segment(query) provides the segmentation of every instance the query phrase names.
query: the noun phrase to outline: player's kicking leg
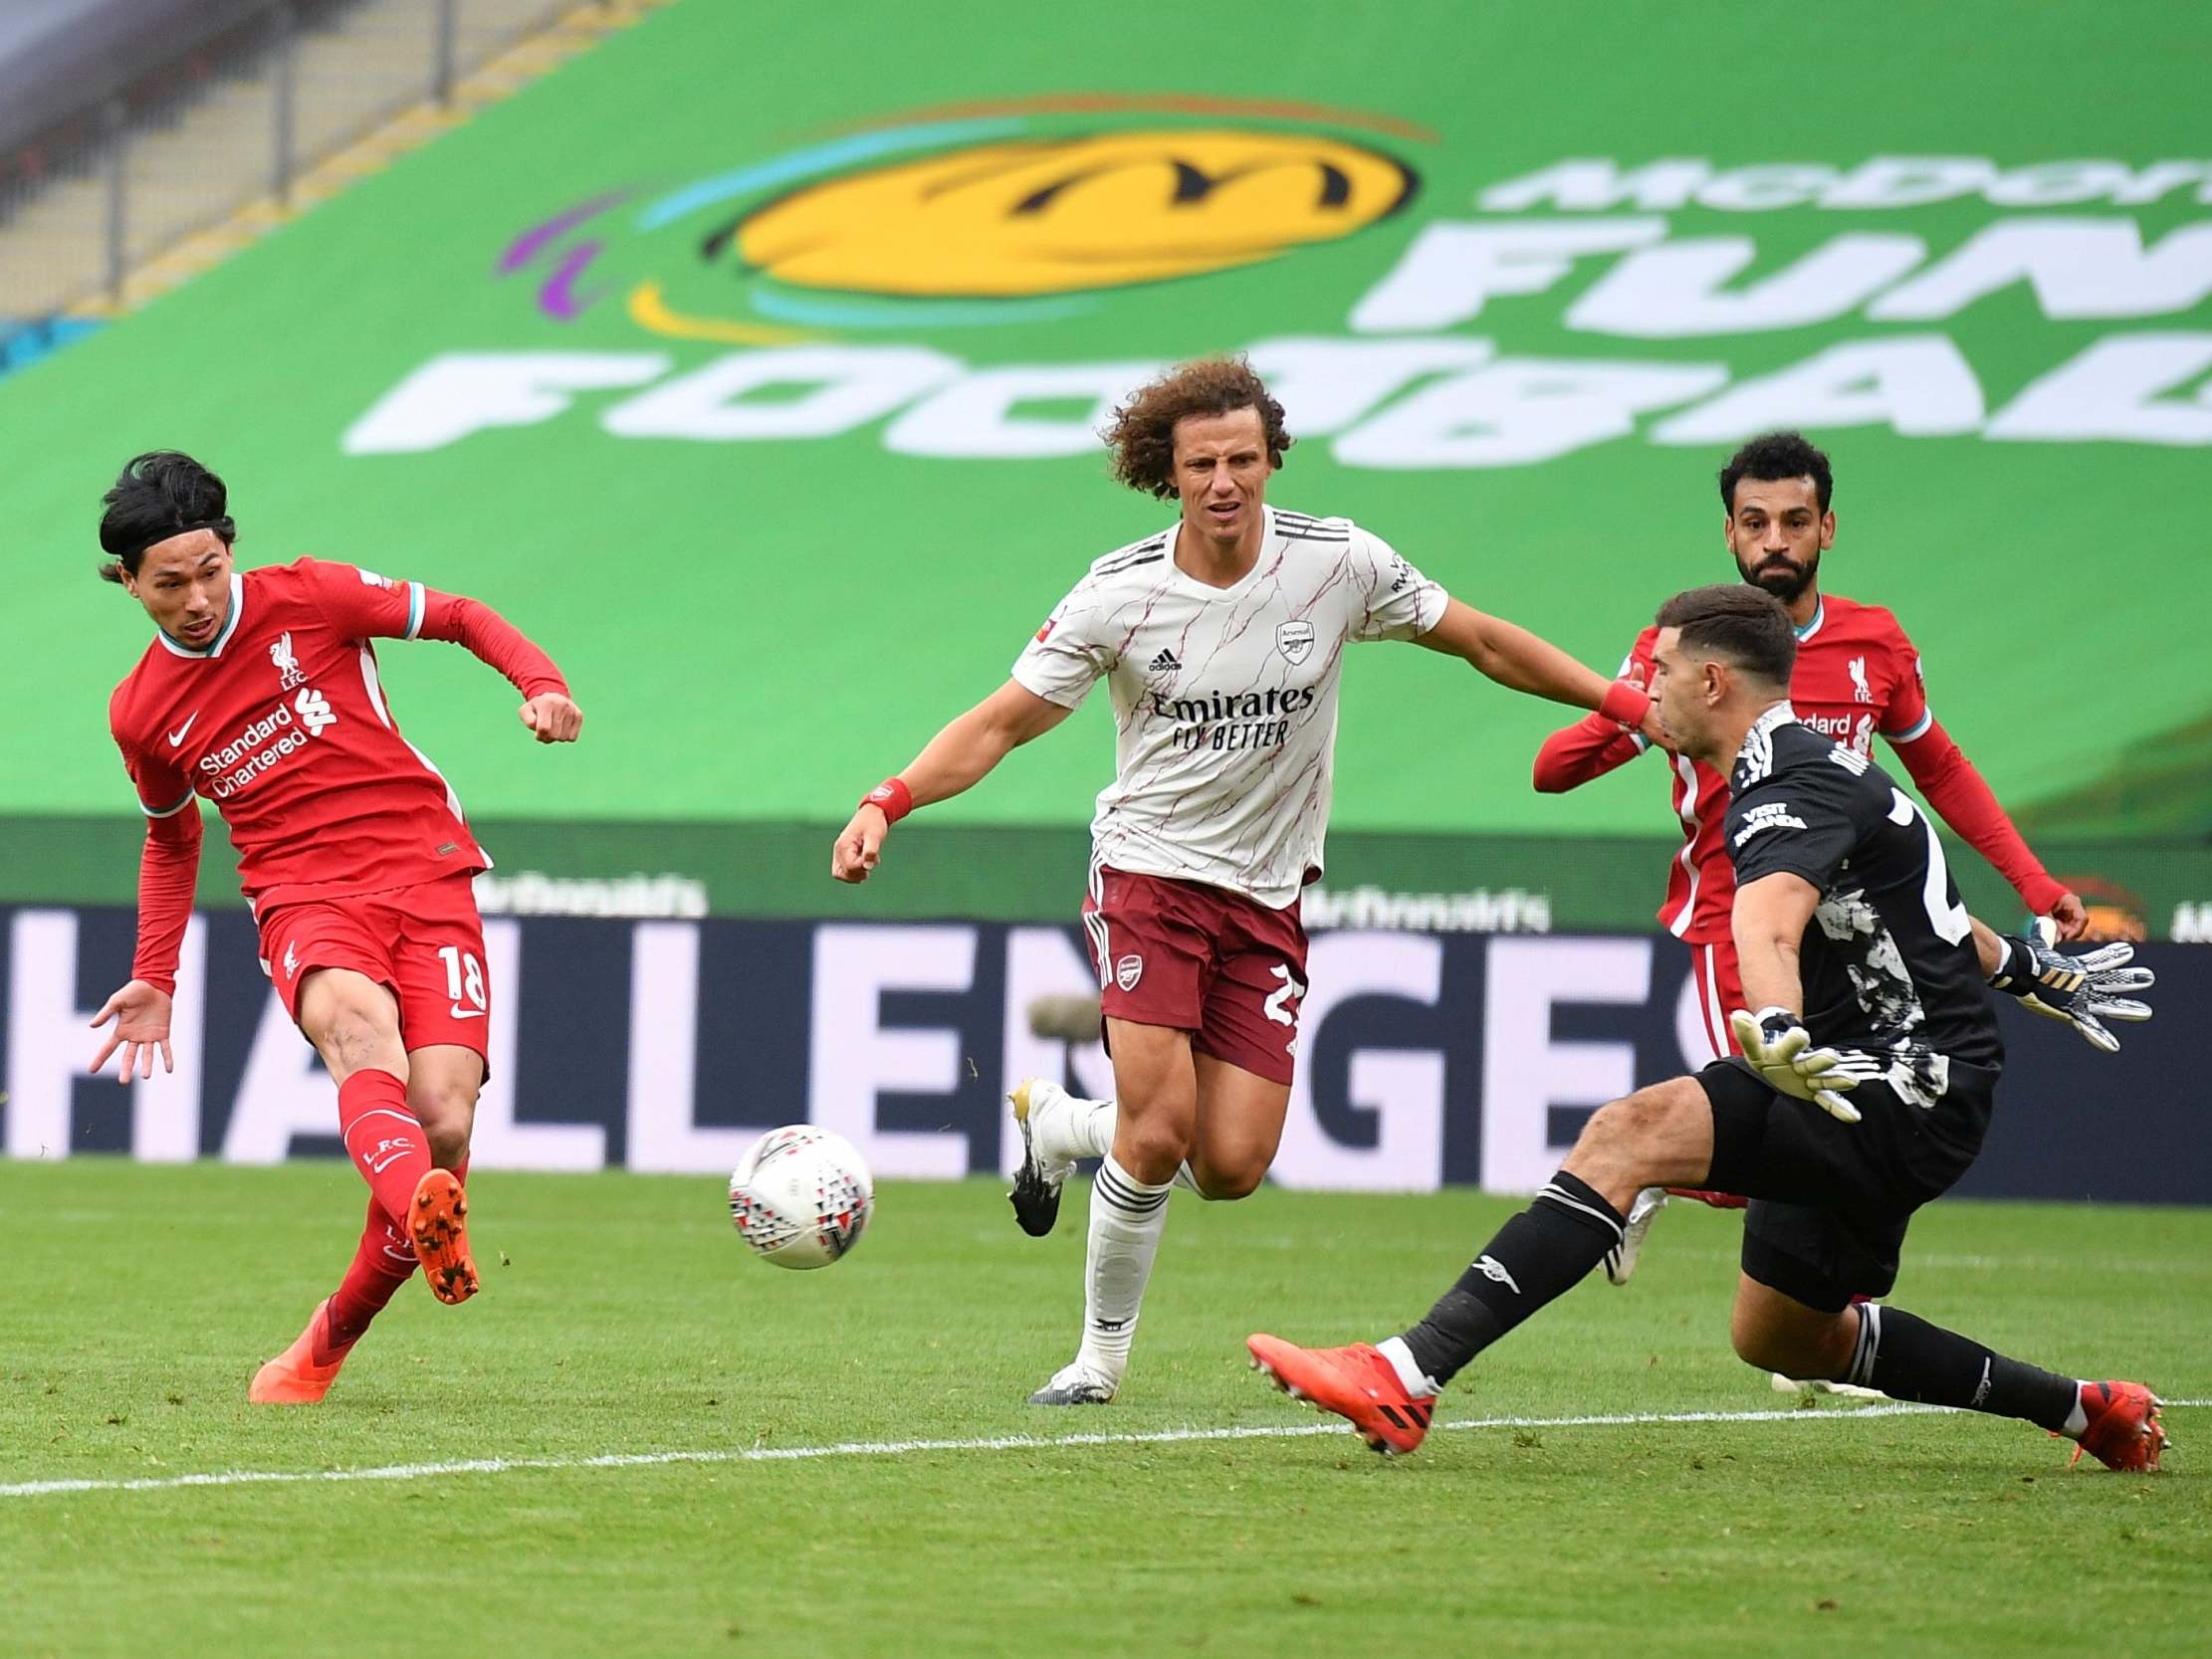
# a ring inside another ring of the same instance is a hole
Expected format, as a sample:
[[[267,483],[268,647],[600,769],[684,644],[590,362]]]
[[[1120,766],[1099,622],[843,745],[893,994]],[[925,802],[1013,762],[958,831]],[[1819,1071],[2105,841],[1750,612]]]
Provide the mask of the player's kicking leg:
[[[1715,1066],[1695,1079],[1677,1079],[1609,1105],[1594,1116],[1566,1163],[1527,1210],[1509,1220],[1423,1321],[1381,1344],[1312,1350],[1260,1334],[1247,1340],[1253,1362],[1280,1386],[1346,1418],[1380,1452],[1411,1452],[1426,1434],[1433,1398],[1474,1357],[1583,1279],[1624,1236],[1623,1206],[1646,1184],[1757,1185],[1761,1156],[1789,1156],[1800,1179],[1851,1127],[1775,1096],[1738,1067]],[[1829,1311],[1807,1306],[1746,1278],[1768,1298],[1747,1342],[1742,1303],[1738,1310],[1738,1351],[1753,1363],[1872,1386],[1893,1397],[2016,1416],[2072,1438],[2113,1468],[2154,1467],[2164,1442],[2156,1398],[2137,1383],[2086,1384],[2026,1365],[1904,1313],[1835,1295]],[[1776,1338],[1775,1321],[1788,1317],[1790,1329]]]
[[[341,1140],[371,1191],[370,1215],[341,1288],[315,1311],[304,1331],[284,1352],[262,1366],[248,1389],[255,1403],[301,1403],[322,1399],[361,1332],[419,1265],[441,1302],[465,1301],[479,1286],[465,1231],[466,1200],[458,1174],[435,1163],[431,1137],[410,1094],[410,1060],[401,1038],[399,1007],[387,985],[354,968],[313,965],[318,954],[373,961],[380,942],[350,936],[354,920],[335,913],[274,922],[274,927],[299,929],[276,950],[264,936],[272,960],[301,963],[295,985],[279,979],[295,1018],[337,1081]],[[465,1134],[458,1162],[465,1171]]]

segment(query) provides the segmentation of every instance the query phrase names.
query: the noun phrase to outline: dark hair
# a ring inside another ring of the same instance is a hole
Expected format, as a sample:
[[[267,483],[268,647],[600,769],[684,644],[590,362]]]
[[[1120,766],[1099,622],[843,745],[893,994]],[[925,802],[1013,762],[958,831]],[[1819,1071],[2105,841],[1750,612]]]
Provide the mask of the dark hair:
[[[1271,467],[1278,467],[1293,441],[1285,429],[1283,410],[1242,355],[1215,355],[1178,365],[1139,389],[1114,411],[1112,421],[1102,434],[1112,454],[1112,476],[1130,488],[1167,500],[1178,494],[1174,476],[1173,435],[1177,422],[1188,417],[1226,414],[1246,407],[1258,411]]]
[[[1765,483],[1811,477],[1820,511],[1828,512],[1834,486],[1830,461],[1824,452],[1795,431],[1779,431],[1760,435],[1743,444],[1717,476],[1725,510],[1733,516],[1735,484],[1746,477]]]
[[[1757,586],[1737,583],[1702,586],[1676,594],[1661,606],[1655,620],[1660,628],[1679,628],[1682,647],[1723,657],[1742,670],[1786,691],[1791,679],[1798,641],[1787,611],[1777,598]]]
[[[152,451],[131,458],[103,500],[105,509],[100,527],[100,544],[111,557],[99,567],[103,579],[120,583],[125,573],[135,576],[147,547],[193,529],[209,529],[228,546],[235,540],[236,526],[226,514],[227,494],[223,480],[190,457],[176,451]]]

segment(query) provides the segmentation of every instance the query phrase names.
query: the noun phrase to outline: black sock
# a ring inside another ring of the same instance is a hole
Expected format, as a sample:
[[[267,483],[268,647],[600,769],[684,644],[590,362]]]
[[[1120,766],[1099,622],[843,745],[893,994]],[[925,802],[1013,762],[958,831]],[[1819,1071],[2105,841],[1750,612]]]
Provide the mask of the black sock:
[[[1562,1169],[1527,1210],[1509,1220],[1449,1292],[1403,1338],[1421,1369],[1440,1385],[1485,1348],[1584,1278],[1623,1237],[1624,1218],[1592,1187]]]
[[[1846,1381],[1875,1388],[1896,1399],[1952,1406],[2023,1419],[2055,1432],[2063,1432],[2079,1400],[2079,1382],[2001,1354],[1968,1338],[1932,1325],[1908,1312],[1868,1303],[1859,1305],[1861,1332]]]

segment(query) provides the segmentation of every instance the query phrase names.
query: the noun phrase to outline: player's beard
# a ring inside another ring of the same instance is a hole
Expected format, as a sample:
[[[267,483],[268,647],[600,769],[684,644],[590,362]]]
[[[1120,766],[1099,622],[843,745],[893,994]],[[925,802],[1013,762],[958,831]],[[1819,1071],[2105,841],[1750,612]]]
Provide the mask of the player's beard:
[[[1786,606],[1793,604],[1817,582],[1820,553],[1816,550],[1809,560],[1800,565],[1794,561],[1764,560],[1758,565],[1747,564],[1740,554],[1737,559],[1740,574],[1747,583],[1761,587]]]

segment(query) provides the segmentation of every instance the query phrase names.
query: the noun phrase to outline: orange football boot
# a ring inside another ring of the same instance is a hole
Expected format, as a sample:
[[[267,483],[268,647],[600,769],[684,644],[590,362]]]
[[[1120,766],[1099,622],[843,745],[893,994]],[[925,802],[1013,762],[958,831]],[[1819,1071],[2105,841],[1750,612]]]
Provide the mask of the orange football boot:
[[[465,1222],[468,1207],[462,1183],[448,1170],[434,1167],[421,1178],[410,1201],[407,1231],[431,1291],[441,1302],[451,1305],[462,1303],[477,1293],[481,1285],[468,1246]]]
[[[249,1402],[259,1404],[321,1402],[337,1375],[352,1345],[336,1349],[325,1363],[315,1361],[317,1351],[329,1352],[328,1322],[331,1299],[326,1299],[316,1310],[303,1333],[280,1354],[261,1365],[249,1387]]]
[[[1436,1399],[1409,1395],[1390,1360],[1368,1343],[1323,1349],[1306,1349],[1268,1335],[1256,1334],[1246,1339],[1253,1365],[1285,1393],[1347,1418],[1372,1449],[1387,1456],[1410,1452],[1420,1445],[1431,1423]]]
[[[2084,1382],[2080,1396],[2089,1420],[2070,1462],[2070,1468],[2086,1451],[2111,1469],[2130,1471],[2156,1470],[2168,1440],[2158,1415],[2163,1402],[2142,1384],[2124,1381]]]

